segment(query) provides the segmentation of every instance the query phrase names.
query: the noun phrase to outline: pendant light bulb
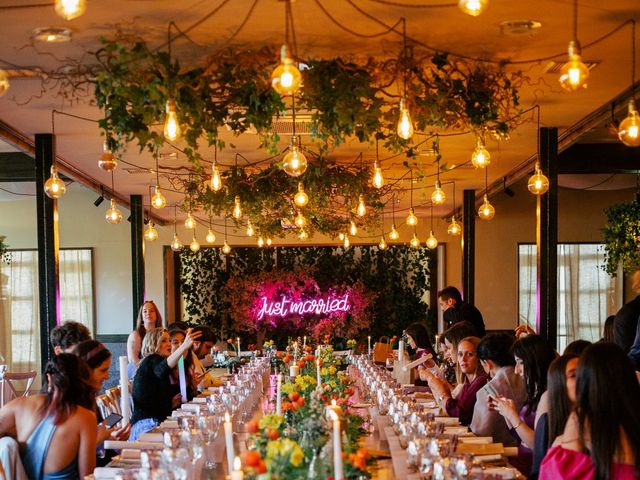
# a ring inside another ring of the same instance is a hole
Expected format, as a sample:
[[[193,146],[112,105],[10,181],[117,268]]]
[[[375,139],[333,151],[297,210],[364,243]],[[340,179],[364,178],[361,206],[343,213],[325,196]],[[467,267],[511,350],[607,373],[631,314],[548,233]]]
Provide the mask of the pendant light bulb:
[[[109,147],[107,142],[105,141],[103,145],[103,151],[98,162],[98,166],[106,172],[110,172],[116,169],[118,162],[113,152]]]
[[[211,228],[209,228],[206,236],[205,239],[208,244],[212,244],[216,241],[216,237],[215,234]]]
[[[349,248],[350,246],[350,241],[348,236],[346,234],[344,237],[343,246],[345,250]]]
[[[378,245],[379,249],[382,250],[386,250],[388,246],[384,236],[382,236]]]
[[[154,195],[152,196],[151,203],[153,208],[157,209],[161,209],[165,207],[166,205],[166,199],[163,195],[158,185],[156,185]]]
[[[242,213],[240,197],[236,194],[234,202],[234,206],[232,214],[235,219],[238,220],[242,217]]]
[[[255,232],[250,220],[248,222],[247,229],[246,233],[248,237],[253,237],[253,236]]]
[[[302,76],[293,59],[290,58],[287,51],[287,46],[283,45],[281,48],[281,60],[279,66],[275,69],[271,75],[271,84],[275,91],[281,95],[292,94],[299,90],[302,83]]]
[[[86,9],[86,0],[55,0],[55,11],[58,15],[67,20],[71,20],[80,16],[84,14]]]
[[[492,219],[495,215],[495,209],[490,203],[486,194],[485,193],[483,204],[479,207],[478,214],[480,218],[487,221]]]
[[[568,51],[568,61],[563,66],[560,71],[559,81],[562,87],[563,88],[568,91],[575,91],[581,88],[587,88],[587,82],[589,75],[589,69],[582,61],[580,53],[581,53],[580,44],[576,39],[569,42]]]
[[[472,154],[472,163],[475,168],[483,168],[487,167],[490,163],[490,154],[486,148],[482,139],[479,136],[477,140],[477,145]]]
[[[200,250],[200,244],[197,240],[194,232],[194,235],[191,242],[189,246],[190,250],[195,253]]]
[[[415,214],[414,211],[413,207],[410,207],[409,211],[409,215],[407,217],[406,221],[407,225],[412,226],[416,226],[418,223],[418,219]]]
[[[341,231],[338,235],[339,240],[342,241],[345,239],[345,234],[342,232]]]
[[[363,194],[359,195],[359,200],[357,210],[357,215],[360,217],[364,217],[366,214],[366,207],[364,199],[364,198]]]
[[[307,195],[304,190],[304,186],[302,182],[301,181],[298,185],[298,190],[294,197],[294,202],[297,206],[301,208],[306,206],[307,205],[309,200]]]
[[[452,216],[451,221],[448,227],[447,232],[449,235],[455,236],[459,236],[461,234],[461,230],[462,230],[460,225],[457,221],[455,217],[456,216]]]
[[[212,165],[212,175],[210,183],[210,187],[212,191],[217,192],[222,188],[222,181],[219,170],[215,162]]]
[[[263,248],[265,244],[264,240],[262,236],[260,236],[257,241],[257,244],[259,248]]]
[[[224,244],[222,248],[222,252],[226,255],[230,254],[231,252],[231,248],[227,242],[227,241],[225,238]]]
[[[351,221],[350,224],[349,230],[349,234],[352,236],[356,236],[358,231],[357,227],[355,223],[356,222]]]
[[[392,224],[392,226],[389,236],[391,240],[395,241],[399,239],[399,233],[396,228],[395,224]]]
[[[415,232],[414,232],[413,236],[410,242],[410,246],[413,248],[419,248],[420,246],[420,242]]]
[[[435,184],[435,188],[431,196],[432,203],[435,205],[439,205],[444,204],[446,197],[445,193],[441,187],[441,183],[438,179]]]
[[[458,7],[465,13],[472,16],[478,16],[488,7],[489,0],[459,0]]]
[[[272,240],[269,236],[266,240],[266,242],[267,246],[271,246],[272,244]]]
[[[306,225],[307,221],[305,217],[303,215],[301,211],[298,211],[297,215],[294,220],[295,225],[299,228],[303,228]]]
[[[185,228],[190,229],[188,230],[193,230],[196,228],[197,224],[196,220],[193,217],[190,210],[189,209],[187,217],[185,220],[184,224]]]
[[[6,71],[2,69],[0,69],[0,96],[2,96],[9,89],[10,85],[9,77]]]
[[[148,226],[147,227],[144,233],[144,238],[148,241],[154,241],[158,238],[158,234],[157,229],[156,229],[152,220],[149,220]]]
[[[374,162],[373,172],[372,183],[373,186],[378,189],[382,188],[384,185],[384,177],[383,177],[381,168],[378,166],[377,162]]]
[[[303,241],[308,239],[308,234],[305,229],[301,229],[298,235],[298,238]]]
[[[407,104],[405,97],[400,102],[399,106],[400,114],[397,126],[397,135],[401,138],[405,140],[409,140],[413,136],[414,132],[414,128],[410,113]]]
[[[66,186],[64,182],[60,179],[58,175],[57,169],[54,164],[51,167],[51,175],[44,184],[44,191],[47,196],[53,199],[57,199],[66,193]]]
[[[174,235],[173,239],[171,243],[171,247],[172,251],[177,252],[181,250],[182,250],[183,246],[182,242],[181,242],[177,233],[174,233]]]
[[[170,97],[166,104],[166,111],[164,127],[164,135],[166,139],[170,141],[174,141],[178,139],[181,135],[181,128],[178,120],[176,103],[174,99]]]
[[[536,165],[534,174],[529,178],[528,183],[528,190],[533,194],[537,195],[541,195],[547,192],[549,188],[549,181],[547,177],[542,173],[538,165]]]
[[[298,177],[305,173],[308,165],[308,162],[305,156],[298,147],[296,139],[296,136],[292,136],[291,144],[288,151],[283,159],[283,170],[289,175],[293,177]]]
[[[640,146],[640,118],[633,99],[629,101],[627,117],[620,123],[618,130],[619,139],[627,146],[634,147]]]
[[[107,211],[105,215],[106,221],[111,224],[119,224],[122,219],[122,212],[117,208],[117,204],[115,199],[111,199],[110,203],[110,207]]]
[[[429,237],[427,238],[426,243],[427,248],[431,249],[431,250],[435,249],[438,245],[438,241],[434,234],[433,235],[433,231],[430,231]]]

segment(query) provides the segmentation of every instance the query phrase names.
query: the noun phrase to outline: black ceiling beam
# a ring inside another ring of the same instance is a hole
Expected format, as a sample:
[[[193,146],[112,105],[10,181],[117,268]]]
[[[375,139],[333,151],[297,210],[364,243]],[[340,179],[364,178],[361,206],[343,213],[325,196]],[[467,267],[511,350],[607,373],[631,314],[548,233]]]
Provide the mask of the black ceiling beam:
[[[591,174],[638,173],[640,169],[640,148],[627,147],[619,141],[614,143],[582,143],[574,144],[559,155],[558,166],[558,174]]]

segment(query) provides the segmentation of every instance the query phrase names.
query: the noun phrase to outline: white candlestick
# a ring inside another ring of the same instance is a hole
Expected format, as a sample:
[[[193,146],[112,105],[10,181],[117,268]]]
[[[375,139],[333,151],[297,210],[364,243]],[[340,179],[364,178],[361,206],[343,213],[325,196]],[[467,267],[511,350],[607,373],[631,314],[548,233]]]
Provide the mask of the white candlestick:
[[[306,336],[304,336],[303,339],[303,349],[306,349]]]
[[[225,414],[224,428],[226,449],[229,475],[233,474],[232,473],[233,466],[235,454],[234,452],[233,437],[232,424],[229,413],[227,411]]]
[[[120,356],[119,359],[120,377],[121,399],[121,410],[123,418],[122,423],[123,425],[129,422],[131,414],[130,407],[130,396],[128,384],[128,361],[127,356]]]
[[[282,413],[282,402],[281,393],[282,375],[278,373],[277,380],[277,387],[276,408],[276,414],[281,415]]]
[[[321,382],[320,363],[320,358],[316,359],[317,381],[318,388],[322,387],[321,386]]]
[[[243,480],[243,473],[240,459],[241,458],[236,456],[233,462],[233,470],[231,473],[231,480]]]
[[[402,364],[404,360],[405,344],[403,340],[400,340],[399,342],[398,353],[398,361],[401,365]]]
[[[340,420],[338,415],[334,410],[330,410],[331,417],[333,421],[333,445],[334,475],[334,479],[338,480],[344,477],[343,469],[343,465],[341,443],[341,435]]]
[[[236,340],[237,344],[237,352],[239,358],[240,355],[240,339],[238,336]]]
[[[371,356],[371,336],[368,336],[368,355]]]
[[[293,359],[294,363],[297,362],[298,350],[298,345],[297,340],[295,343],[294,341],[293,347],[294,351],[294,355]]]
[[[299,376],[299,367],[296,365],[292,365],[290,368],[290,377],[296,377],[298,374]]]

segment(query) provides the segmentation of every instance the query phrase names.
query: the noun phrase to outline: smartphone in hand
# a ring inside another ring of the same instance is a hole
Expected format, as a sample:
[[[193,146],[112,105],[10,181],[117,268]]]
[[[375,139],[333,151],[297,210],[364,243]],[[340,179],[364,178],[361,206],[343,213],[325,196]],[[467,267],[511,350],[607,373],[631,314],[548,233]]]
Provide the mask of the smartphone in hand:
[[[120,421],[123,417],[122,415],[115,413],[113,413],[104,419],[103,423],[109,428],[111,428]]]

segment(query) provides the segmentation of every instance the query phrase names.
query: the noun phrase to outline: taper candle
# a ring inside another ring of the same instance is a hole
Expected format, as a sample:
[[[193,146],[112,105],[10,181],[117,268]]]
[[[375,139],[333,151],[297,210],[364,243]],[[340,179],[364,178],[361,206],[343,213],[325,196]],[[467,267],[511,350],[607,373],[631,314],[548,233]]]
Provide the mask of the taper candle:
[[[338,480],[343,479],[344,475],[343,470],[342,449],[341,442],[341,433],[340,420],[338,414],[334,410],[330,410],[330,413],[333,424],[333,449],[334,471],[334,479]]]
[[[234,451],[233,438],[232,424],[230,416],[226,411],[224,419],[225,419],[224,424],[225,441],[227,457],[228,469],[228,473],[231,477],[235,455]]]
[[[277,386],[276,407],[276,414],[281,415],[282,413],[282,399],[281,395],[282,395],[281,391],[282,381],[282,375],[278,373],[277,378]]]

